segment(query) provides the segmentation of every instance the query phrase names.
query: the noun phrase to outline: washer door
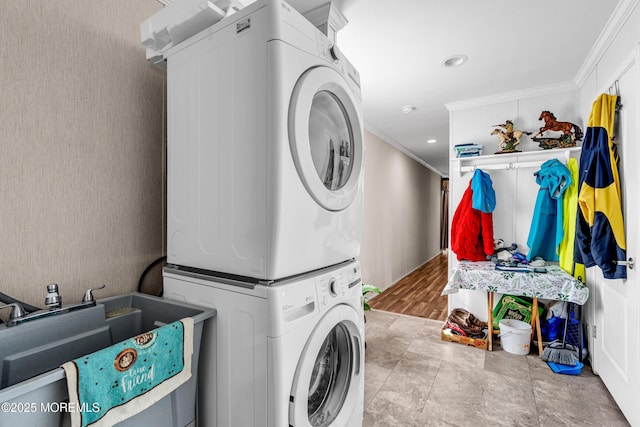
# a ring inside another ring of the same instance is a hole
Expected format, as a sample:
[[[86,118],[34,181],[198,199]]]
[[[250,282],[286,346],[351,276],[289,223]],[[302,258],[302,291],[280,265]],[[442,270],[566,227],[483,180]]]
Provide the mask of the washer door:
[[[289,108],[289,140],[293,158],[298,174],[307,190],[316,202],[326,209],[339,212],[349,206],[358,193],[363,161],[363,134],[358,100],[354,97],[348,85],[339,73],[329,67],[316,67],[308,70],[301,76],[295,86]]]
[[[340,426],[346,425],[362,391],[360,378],[363,374],[361,367],[363,355],[361,353],[362,339],[357,325],[361,323],[356,312],[348,305],[338,305],[328,312],[321,320],[312,333],[299,360],[293,383],[289,407],[289,424],[293,427],[311,426],[315,427]]]

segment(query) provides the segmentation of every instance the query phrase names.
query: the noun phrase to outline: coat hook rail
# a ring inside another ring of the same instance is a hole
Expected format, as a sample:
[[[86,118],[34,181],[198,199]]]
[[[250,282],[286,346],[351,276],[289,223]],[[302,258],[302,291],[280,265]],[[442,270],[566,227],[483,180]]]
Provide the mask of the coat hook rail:
[[[608,87],[608,94],[610,95],[614,95],[617,97],[616,101],[615,110],[616,112],[623,108],[623,104],[621,102],[620,90],[619,85],[619,79],[616,79],[612,85]]]

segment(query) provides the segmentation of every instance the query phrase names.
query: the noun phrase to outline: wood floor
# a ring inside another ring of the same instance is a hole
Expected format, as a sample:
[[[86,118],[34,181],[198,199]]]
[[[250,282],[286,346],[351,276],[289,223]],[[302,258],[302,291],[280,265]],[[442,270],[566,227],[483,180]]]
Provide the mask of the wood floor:
[[[447,282],[447,255],[439,255],[402,279],[379,295],[369,301],[370,306],[376,309],[443,321],[447,319],[447,296],[439,296]]]

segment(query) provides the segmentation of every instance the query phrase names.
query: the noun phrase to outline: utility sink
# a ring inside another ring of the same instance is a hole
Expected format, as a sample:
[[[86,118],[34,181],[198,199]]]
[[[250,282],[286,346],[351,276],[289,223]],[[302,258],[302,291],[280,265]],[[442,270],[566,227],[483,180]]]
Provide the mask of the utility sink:
[[[70,424],[68,415],[59,403],[68,401],[67,386],[64,372],[59,366],[65,362],[96,351],[145,332],[186,317],[194,317],[194,352],[192,358],[192,378],[172,393],[145,411],[118,425],[166,425],[167,420],[174,420],[175,427],[189,425],[195,419],[195,392],[200,342],[204,321],[214,316],[216,310],[137,293],[124,295],[98,300],[96,306],[23,323],[12,327],[0,326],[0,401],[15,411],[3,411],[0,415],[0,427],[20,425],[27,426],[61,426]]]

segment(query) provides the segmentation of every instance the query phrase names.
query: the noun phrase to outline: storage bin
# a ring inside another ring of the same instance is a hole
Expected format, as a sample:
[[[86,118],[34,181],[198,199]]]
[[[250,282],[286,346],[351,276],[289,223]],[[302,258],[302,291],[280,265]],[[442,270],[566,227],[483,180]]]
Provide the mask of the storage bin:
[[[111,339],[107,346],[186,317],[192,317],[194,321],[194,331],[191,379],[186,382],[152,406],[140,413],[118,424],[119,427],[136,427],[144,425],[182,427],[195,424],[196,394],[199,354],[204,321],[216,315],[216,310],[137,293],[124,295],[98,300],[96,306],[85,310],[95,318],[96,312],[102,313],[102,327],[110,331]],[[70,425],[69,413],[61,409],[68,400],[67,386],[64,370],[60,368],[55,368],[0,390],[0,400],[9,408],[16,407],[16,412],[3,412],[0,418],[0,427],[27,426],[37,426],[60,427]],[[82,316],[83,309],[75,312],[52,317],[53,321],[60,323],[65,321],[65,316],[74,315],[70,318],[77,326],[83,320],[76,320],[76,316]],[[48,319],[34,320],[40,323],[46,328]],[[12,331],[18,331],[24,324],[12,327]],[[13,360],[18,356],[9,354],[5,357]],[[73,346],[74,337],[69,338],[69,345]],[[91,328],[97,327],[91,323]]]
[[[499,322],[503,319],[514,319],[529,323],[530,323],[532,315],[532,302],[530,302],[518,297],[504,294],[494,309],[493,314],[493,329],[499,329]],[[543,307],[538,307],[539,315],[542,315]]]

